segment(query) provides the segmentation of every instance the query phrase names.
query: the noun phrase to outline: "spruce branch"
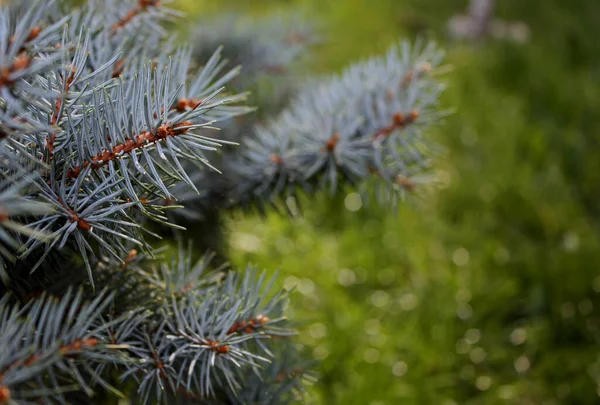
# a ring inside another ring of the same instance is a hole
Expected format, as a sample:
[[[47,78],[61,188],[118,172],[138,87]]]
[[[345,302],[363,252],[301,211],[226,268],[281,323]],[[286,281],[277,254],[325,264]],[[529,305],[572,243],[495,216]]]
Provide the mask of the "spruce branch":
[[[441,61],[441,54],[432,44],[411,46],[404,43],[392,48],[385,57],[375,58],[349,68],[343,74],[307,87],[292,102],[290,107],[269,123],[257,126],[253,138],[244,139],[240,154],[229,159],[226,172],[233,173],[230,200],[240,205],[271,203],[278,199],[293,196],[298,188],[311,192],[326,187],[333,193],[344,186],[365,183],[375,173],[392,195],[405,191],[413,186],[395,188],[399,185],[408,185],[411,178],[424,172],[429,165],[429,145],[422,132],[444,115],[438,111],[437,98],[444,87],[429,75]]]
[[[155,7],[159,7],[163,4],[158,0],[139,0],[135,8],[131,10],[123,17],[110,28],[113,34],[131,22],[135,18],[142,13],[146,12],[150,8]]]
[[[169,137],[174,137],[187,134],[189,129],[202,127],[190,121],[184,121],[178,124],[167,123],[158,127],[155,134],[151,132],[147,131],[139,135],[135,135],[134,139],[130,139],[123,143],[117,144],[111,150],[107,149],[100,153],[95,155],[89,160],[85,160],[82,164],[71,169],[67,173],[67,177],[71,179],[79,177],[83,171],[89,167],[92,169],[98,169],[108,164],[122,155],[130,154],[134,151],[150,146],[158,142],[165,140]]]
[[[242,384],[243,388],[240,392],[228,392],[228,399],[231,404],[240,405],[254,403],[269,405],[284,405],[302,403],[305,395],[305,387],[316,382],[316,376],[311,370],[315,363],[301,358],[296,348],[289,344],[283,344],[276,348],[275,360],[257,373],[249,373],[243,376],[244,380]]]
[[[36,398],[59,399],[63,397],[64,393],[76,389],[83,389],[91,394],[94,381],[106,385],[99,375],[94,375],[94,368],[101,363],[118,363],[125,360],[119,350],[126,346],[110,344],[105,331],[113,325],[107,322],[101,322],[102,312],[110,304],[112,297],[104,292],[88,303],[84,301],[82,290],[76,293],[70,290],[59,299],[43,295],[24,306],[12,303],[8,295],[0,299],[0,349],[0,390],[4,404],[14,400],[25,403]],[[83,377],[90,372],[95,377],[88,381]]]
[[[141,236],[138,231],[139,225],[132,221],[126,210],[136,204],[135,202],[126,203],[118,199],[124,190],[112,192],[120,181],[115,179],[115,175],[110,176],[103,182],[92,189],[81,181],[77,181],[73,187],[68,188],[65,179],[57,181],[53,171],[48,184],[40,182],[40,199],[53,206],[55,211],[53,215],[46,216],[28,225],[37,233],[42,232],[50,234],[51,242],[46,243],[35,237],[30,237],[21,249],[20,259],[25,258],[34,252],[36,248],[43,246],[45,251],[30,271],[35,271],[42,263],[53,248],[62,249],[70,239],[74,239],[85,263],[91,280],[93,280],[89,254],[95,255],[97,251],[108,253],[119,259],[117,251],[126,252],[123,241],[132,242],[142,247],[149,248],[141,240]],[[91,247],[88,239],[98,242],[98,250]],[[83,194],[77,192],[82,187],[88,192]]]
[[[137,381],[139,398],[144,403],[164,400],[165,396],[184,393],[208,400],[222,390],[240,391],[242,378],[250,370],[258,371],[270,362],[275,353],[268,342],[294,335],[284,324],[286,319],[281,315],[287,300],[285,292],[270,294],[274,279],[268,280],[264,274],[260,275],[252,268],[241,274],[235,273],[207,272],[211,257],[205,257],[194,265],[189,250],[180,249],[177,257],[149,272],[144,270],[137,252],[130,252],[127,266],[121,265],[118,271],[104,288],[116,288],[117,297],[125,291],[132,291],[123,285],[138,286],[153,303],[145,306],[153,312],[134,328],[130,329],[128,355],[134,361],[126,364],[120,378],[124,381],[130,379]],[[135,282],[126,281],[130,276]]]
[[[33,200],[23,197],[23,189],[30,187],[35,180],[33,175],[25,173],[20,173],[20,176],[15,175],[3,179],[0,183],[0,243],[0,257],[13,261],[16,259],[14,252],[19,249],[20,243],[17,235],[27,236],[33,239],[42,240],[48,238],[48,234],[44,232],[32,230],[20,222],[18,218],[43,215],[49,215],[52,211],[52,207],[39,201]],[[5,282],[7,276],[4,270],[4,264],[0,259],[0,276]]]
[[[127,240],[146,250],[151,249],[141,236],[138,214],[162,223],[169,223],[161,207],[149,202],[162,198],[173,198],[169,190],[177,181],[183,181],[197,191],[181,160],[198,162],[211,166],[203,153],[216,150],[223,143],[198,131],[212,130],[212,124],[246,112],[246,108],[229,105],[243,100],[244,95],[225,95],[223,86],[239,73],[239,68],[221,74],[224,66],[218,50],[188,86],[192,67],[188,50],[174,51],[176,58],[172,59],[162,53],[153,54],[148,47],[155,38],[150,36],[138,58],[132,58],[117,79],[113,78],[113,70],[128,45],[121,40],[111,38],[92,15],[97,9],[91,5],[89,13],[75,12],[72,18],[75,22],[88,24],[92,29],[79,28],[78,32],[64,26],[58,46],[51,46],[51,67],[42,74],[35,69],[29,70],[14,83],[17,89],[11,93],[21,98],[6,104],[17,107],[15,119],[27,129],[14,139],[8,136],[4,145],[7,155],[40,163],[42,178],[28,192],[27,199],[42,201],[54,207],[56,213],[27,221],[26,228],[31,234],[44,233],[53,237],[48,241],[30,236],[19,249],[19,256],[23,261],[40,247],[45,247],[29,271],[36,270],[53,250],[75,246],[83,259],[90,278],[99,252],[117,257],[127,251],[122,241]],[[201,98],[201,102],[184,111],[177,111],[178,97],[182,90],[185,98]],[[33,41],[41,41],[48,29],[34,30]],[[42,60],[47,53],[43,48],[35,48]],[[14,41],[15,47],[25,34],[19,33]],[[18,90],[20,82],[26,82],[27,90]],[[52,16],[48,8],[38,6],[40,10],[47,11]]]
[[[387,194],[416,188],[416,176],[427,168],[432,148],[422,132],[441,117],[436,100],[443,87],[433,77],[442,57],[434,46],[395,46],[387,55],[358,64],[336,77],[298,87],[293,66],[315,39],[312,25],[304,21],[290,27],[280,23],[245,26],[232,32],[223,26],[201,32],[200,50],[175,46],[160,24],[177,14],[156,0],[92,1],[78,10],[67,10],[61,2],[26,1],[0,6],[0,256],[4,260],[0,292],[0,403],[72,403],[75,395],[93,396],[95,390],[119,396],[118,388],[137,385],[136,400],[145,403],[201,402],[216,404],[256,403],[283,404],[298,400],[310,365],[295,358],[294,335],[284,315],[288,292],[273,292],[274,281],[251,267],[241,274],[212,266],[209,256],[195,263],[190,247],[169,261],[147,240],[162,224],[182,231],[170,212],[179,211],[189,218],[206,217],[227,206],[271,204],[302,189],[312,193],[323,188],[336,192],[347,186],[361,186],[376,176]],[[277,73],[268,101],[278,116],[253,126],[256,117],[244,121],[246,93],[236,91],[246,83],[258,84]],[[239,78],[239,63],[250,61],[248,79]],[[211,35],[222,40],[224,47],[211,46]]]

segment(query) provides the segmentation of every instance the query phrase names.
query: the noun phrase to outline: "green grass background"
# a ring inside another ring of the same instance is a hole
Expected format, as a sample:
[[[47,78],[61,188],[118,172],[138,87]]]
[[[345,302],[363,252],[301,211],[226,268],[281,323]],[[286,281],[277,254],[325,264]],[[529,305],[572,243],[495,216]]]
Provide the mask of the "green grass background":
[[[332,201],[325,195],[304,202],[305,217],[292,220],[273,213],[264,218],[236,216],[227,223],[234,263],[242,267],[249,261],[265,269],[282,269],[281,285],[296,286],[289,315],[300,322],[300,341],[321,361],[317,369],[321,379],[311,390],[314,403],[355,405],[430,404],[600,404],[600,242],[600,40],[600,2],[593,0],[499,0],[497,17],[527,22],[532,38],[526,45],[494,40],[476,46],[448,41],[445,29],[448,18],[466,8],[465,0],[360,0],[218,1],[180,0],[176,4],[194,17],[233,8],[257,15],[300,6],[321,22],[324,41],[314,49],[311,68],[315,75],[338,70],[349,63],[383,51],[399,38],[436,38],[448,52],[446,62],[453,70],[443,78],[449,86],[442,103],[457,110],[429,135],[445,148],[436,164],[444,180],[441,188],[410,200],[397,211],[369,205],[353,213],[345,208],[344,194]]]

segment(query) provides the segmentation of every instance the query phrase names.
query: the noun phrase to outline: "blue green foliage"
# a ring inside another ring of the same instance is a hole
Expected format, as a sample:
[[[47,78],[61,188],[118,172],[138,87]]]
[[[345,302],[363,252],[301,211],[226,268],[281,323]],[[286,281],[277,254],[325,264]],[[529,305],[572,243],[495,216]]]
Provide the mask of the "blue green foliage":
[[[252,110],[243,104],[246,98],[236,59],[251,59],[249,83],[264,81],[262,66],[290,67],[306,49],[311,24],[300,25],[291,33],[276,24],[253,29],[264,47],[245,47],[245,31],[211,30],[196,35],[217,37],[205,44],[224,43],[207,54],[184,46],[179,48],[161,24],[177,19],[177,13],[158,0],[91,1],[76,9],[63,2],[33,0],[3,3],[0,10],[0,250],[2,268],[0,290],[0,404],[81,403],[86,396],[110,401],[123,396],[139,403],[208,402],[219,404],[259,402],[273,405],[302,401],[304,380],[310,379],[310,360],[303,359],[284,314],[288,291],[273,291],[274,280],[250,267],[240,274],[182,248],[171,261],[154,244],[170,231],[178,241],[191,236],[170,212],[187,208],[182,217],[192,221],[220,210],[249,205],[263,207],[283,200],[288,207],[298,187],[313,193],[325,188],[332,192],[377,182],[387,196],[413,187],[413,177],[428,168],[430,151],[423,131],[441,116],[436,101],[443,87],[430,75],[440,65],[441,53],[432,45],[396,46],[385,56],[365,61],[332,78],[297,87],[273,82],[273,97],[283,104],[277,116],[260,126],[250,120],[236,129],[245,135],[237,148],[231,137],[236,128],[227,124]],[[232,51],[234,66],[222,55]]]

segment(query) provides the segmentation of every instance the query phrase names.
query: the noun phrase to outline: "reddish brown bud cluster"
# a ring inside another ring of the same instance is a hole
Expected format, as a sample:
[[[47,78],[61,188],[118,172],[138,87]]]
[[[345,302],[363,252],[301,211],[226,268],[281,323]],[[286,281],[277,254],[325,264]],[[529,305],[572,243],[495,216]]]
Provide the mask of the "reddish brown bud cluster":
[[[36,26],[31,29],[30,33],[26,39],[27,42],[33,41],[35,39],[39,36],[42,30],[42,28],[38,26]]]
[[[418,66],[413,70],[409,71],[404,77],[401,84],[401,88],[405,87],[415,78],[419,78],[423,75],[430,72],[432,68],[431,64],[428,62],[424,62]]]
[[[37,38],[40,34],[42,30],[42,28],[38,26],[31,28],[30,32],[24,42],[28,42],[32,41]],[[15,39],[15,35],[11,36],[9,40],[9,44],[13,44]],[[21,51],[23,50],[22,48]]]
[[[1,385],[0,386],[0,404],[4,405],[5,404],[9,403],[11,399],[11,392],[8,387]]]
[[[164,124],[158,128],[156,135],[148,131],[136,136],[135,139],[130,139],[124,143],[116,145],[110,150],[107,149],[95,156],[90,160],[86,160],[79,166],[68,170],[67,174],[68,178],[77,178],[83,170],[89,167],[96,169],[100,168],[124,154],[130,154],[134,149],[139,149],[147,145],[155,143],[168,137],[174,137],[188,132],[188,127],[194,124],[189,121],[185,121],[174,126],[169,123]]]
[[[341,137],[339,133],[336,133],[332,135],[332,136],[327,142],[325,146],[324,151],[331,153],[334,152],[334,151],[338,144]]]
[[[30,366],[36,363],[41,357],[42,356],[36,355],[32,355],[23,363],[27,366]]]
[[[83,349],[96,347],[101,342],[96,338],[89,338],[85,339],[78,339],[71,343],[61,346],[57,351],[63,356],[75,355]],[[24,362],[18,360],[8,365],[0,374],[0,382],[4,377],[4,372],[16,366],[23,365],[27,367],[32,366],[42,358],[42,355],[38,354],[33,354],[27,358]],[[11,399],[11,393],[7,386],[0,385],[0,405],[8,404]]]
[[[136,249],[132,249],[128,254],[128,256],[124,259],[123,263],[120,268],[120,270],[124,270],[137,256],[138,253]]]
[[[91,225],[86,221],[78,216],[76,213],[71,211],[71,213],[72,219],[71,217],[72,222],[76,222],[79,229],[84,231],[88,231],[91,229]]]
[[[229,353],[230,349],[229,346],[225,345],[220,345],[220,342],[207,339],[204,343],[208,346],[209,346],[210,350],[216,352],[220,354],[225,354]]]
[[[146,205],[149,204],[150,201],[148,199],[144,198],[139,198],[138,200],[142,205]],[[128,197],[125,201],[128,203],[135,201]]]
[[[88,348],[92,348],[98,345],[101,342],[96,338],[88,338],[86,339],[79,339],[74,341],[73,343],[62,346],[59,350],[59,352],[62,356],[79,352],[83,349]]]
[[[119,21],[113,25],[111,29],[113,33],[127,25],[129,23],[137,16],[146,10],[151,7],[160,7],[162,3],[158,0],[139,0],[137,7],[130,11]]]
[[[280,155],[276,154],[271,154],[269,158],[270,161],[275,164],[279,165],[283,165],[283,159]]]
[[[418,109],[414,109],[409,113],[408,122],[408,123],[412,123],[416,121],[420,116],[420,112]]]
[[[159,0],[139,0],[138,6],[141,8],[155,7],[159,7],[161,5]]]
[[[12,64],[8,66],[4,66],[0,68],[0,86],[6,86],[14,84],[14,81],[9,77],[15,73],[26,69],[31,65],[32,58],[24,52],[21,52],[15,59]]]
[[[32,41],[38,37],[42,31],[41,27],[35,25],[30,31],[25,41],[13,63],[7,66],[0,67],[0,86],[12,85],[14,83],[10,78],[11,75],[19,71],[22,71],[30,66],[32,59],[25,51],[25,43]],[[9,38],[9,44],[14,43],[15,37],[14,35]]]
[[[193,110],[195,109],[202,104],[203,100],[192,98],[194,99],[181,98],[183,99],[179,99],[177,103],[172,109],[177,111],[181,113],[185,112],[189,110]]]
[[[154,351],[153,350],[152,357],[153,355],[153,360],[157,367],[159,372],[160,377],[165,379],[168,377],[167,376],[164,370],[164,364],[159,358],[156,352]]]
[[[116,78],[120,76],[124,69],[126,62],[126,58],[124,58],[118,60],[113,67],[112,74],[111,73],[112,78]]]
[[[13,367],[17,365],[23,364],[26,366],[30,366],[35,363],[40,359],[40,355],[34,354],[29,357],[23,362],[21,364],[21,360],[17,360],[13,362],[0,371],[0,381],[2,381],[4,377],[5,372]],[[0,404],[2,404],[2,402],[0,399]],[[2,388],[2,385],[0,385],[0,388]]]
[[[1,210],[0,211],[0,222],[3,222],[8,220],[9,219],[9,215],[5,212]]]
[[[228,334],[241,333],[250,334],[256,329],[268,322],[269,322],[269,318],[263,315],[259,315],[253,318],[248,321],[244,320],[234,323],[228,331]]]
[[[48,150],[50,158],[52,155],[53,157],[54,149],[54,144],[56,140],[56,134],[53,134],[49,136],[46,141],[46,149]]]
[[[398,174],[394,180],[395,184],[396,184],[411,192],[415,190],[417,186],[412,180],[407,177]],[[379,176],[381,175],[380,171],[373,167],[369,167],[368,169],[370,174],[374,176]]]
[[[372,137],[376,140],[387,137],[392,134],[395,130],[403,128],[410,124],[414,123],[420,116],[420,111],[417,109],[413,109],[407,114],[401,113],[397,113],[393,115],[393,121],[391,125],[382,129]]]
[[[185,285],[181,290],[180,293],[182,294],[186,294],[190,292],[196,285],[197,284],[193,281],[191,281]]]

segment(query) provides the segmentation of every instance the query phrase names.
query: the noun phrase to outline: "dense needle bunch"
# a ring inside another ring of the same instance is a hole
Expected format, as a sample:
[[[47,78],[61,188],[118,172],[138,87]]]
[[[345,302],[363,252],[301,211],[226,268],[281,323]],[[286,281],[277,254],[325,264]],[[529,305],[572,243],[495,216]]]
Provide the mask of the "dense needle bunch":
[[[392,48],[385,57],[374,58],[349,68],[339,76],[307,84],[291,102],[290,107],[265,124],[256,126],[253,136],[244,140],[237,159],[232,159],[229,172],[233,174],[231,199],[243,204],[293,197],[298,187],[312,192],[321,188],[328,188],[333,194],[346,184],[367,184],[370,178],[376,177],[380,200],[395,202],[404,192],[412,190],[429,167],[429,145],[422,135],[424,129],[441,116],[437,108],[437,99],[443,87],[429,75],[441,60],[441,53],[431,44],[425,46],[403,43]]]
[[[177,16],[159,0],[91,1],[80,9],[68,10],[60,1],[17,1],[0,6],[0,295],[0,405],[39,403],[105,403],[122,396],[141,403],[282,404],[300,401],[309,365],[297,352],[283,313],[288,294],[273,291],[273,280],[251,268],[239,273],[211,265],[210,255],[196,262],[198,254],[188,247],[170,255],[154,247],[165,227],[173,229],[179,240],[189,235],[170,212],[182,212],[187,219],[201,218],[204,211],[267,203],[294,195],[298,187],[314,193],[323,184],[333,191],[376,177],[386,195],[414,187],[413,176],[427,167],[427,148],[420,131],[437,117],[435,102],[442,87],[429,77],[441,56],[432,46],[396,47],[388,55],[354,66],[338,77],[303,84],[286,73],[314,39],[310,25],[300,23],[291,30],[284,24],[239,27],[229,32],[224,24],[203,26],[196,35],[204,36],[203,48],[175,47],[161,24]],[[247,95],[237,91],[266,81],[271,84],[272,105],[277,104],[277,116],[258,125],[257,118],[240,118],[252,110],[241,104]],[[237,61],[249,64],[248,81],[236,79],[240,71]]]

